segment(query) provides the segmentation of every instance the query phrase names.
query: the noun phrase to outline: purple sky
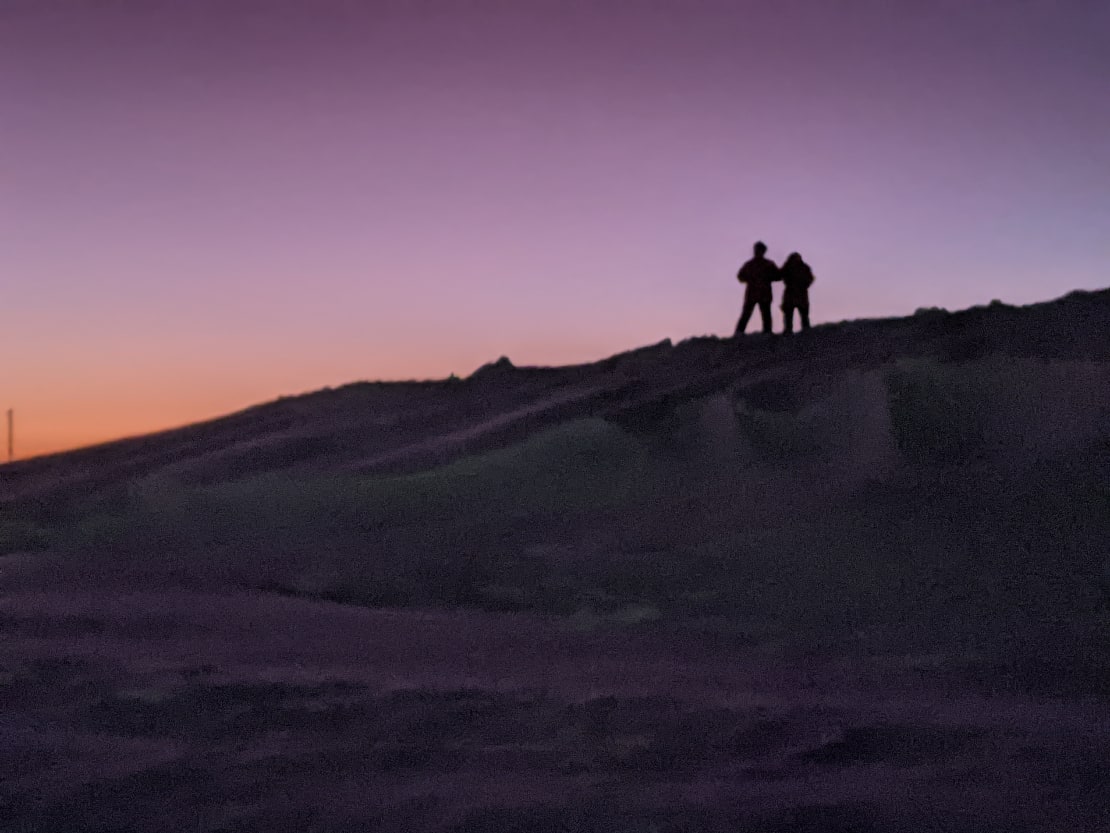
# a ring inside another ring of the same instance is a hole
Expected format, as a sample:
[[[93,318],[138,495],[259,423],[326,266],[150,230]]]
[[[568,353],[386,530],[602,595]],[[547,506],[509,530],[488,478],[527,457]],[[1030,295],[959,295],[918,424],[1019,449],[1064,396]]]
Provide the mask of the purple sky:
[[[362,379],[463,375],[504,353],[519,364],[585,361],[664,338],[732,331],[741,300],[734,272],[760,237],[777,261],[796,248],[813,264],[815,321],[909,313],[926,304],[958,308],[993,299],[1023,304],[1110,282],[1110,5],[1099,0],[907,0],[549,2],[392,0],[0,0],[0,288],[2,296],[0,407],[17,409],[21,455],[188,422],[286,394]]]

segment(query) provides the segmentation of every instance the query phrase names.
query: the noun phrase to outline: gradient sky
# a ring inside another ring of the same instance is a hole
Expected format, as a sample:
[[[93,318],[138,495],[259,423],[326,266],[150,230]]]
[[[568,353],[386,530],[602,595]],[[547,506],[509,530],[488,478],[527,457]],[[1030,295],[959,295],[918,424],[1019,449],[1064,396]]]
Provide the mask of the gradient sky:
[[[741,299],[734,272],[760,237],[776,260],[800,249],[818,275],[812,294],[815,321],[906,314],[921,306],[964,307],[996,298],[1021,304],[1110,284],[1110,7],[1101,0],[826,0],[582,2],[366,0],[0,0],[0,408],[16,408],[19,457],[180,424],[289,394],[357,380],[465,375],[503,353],[519,364],[577,363],[669,337],[731,332]]]

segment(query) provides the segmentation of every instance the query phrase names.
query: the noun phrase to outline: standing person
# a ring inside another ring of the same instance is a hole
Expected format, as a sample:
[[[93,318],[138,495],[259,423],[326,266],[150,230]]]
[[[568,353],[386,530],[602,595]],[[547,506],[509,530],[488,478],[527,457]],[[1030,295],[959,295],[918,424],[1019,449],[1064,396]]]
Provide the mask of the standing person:
[[[782,308],[784,320],[784,333],[789,334],[793,332],[794,310],[798,311],[803,332],[810,329],[808,288],[814,281],[814,275],[809,265],[805,263],[799,253],[795,252],[789,255],[780,269],[780,276],[784,283],[784,290],[782,300]]]
[[[778,268],[774,262],[765,257],[767,246],[761,241],[753,245],[753,258],[744,263],[737,274],[737,280],[746,285],[742,314],[737,324],[735,336],[743,335],[754,309],[758,305],[760,310],[764,334],[772,334],[771,308],[772,304],[772,282],[779,279]]]

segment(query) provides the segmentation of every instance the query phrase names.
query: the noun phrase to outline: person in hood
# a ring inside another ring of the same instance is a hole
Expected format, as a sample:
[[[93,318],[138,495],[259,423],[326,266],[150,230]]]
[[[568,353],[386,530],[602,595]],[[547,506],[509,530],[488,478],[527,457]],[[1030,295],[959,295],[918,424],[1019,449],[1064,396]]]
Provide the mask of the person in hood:
[[[746,286],[742,313],[736,327],[735,336],[743,335],[756,305],[760,310],[764,333],[772,334],[771,308],[772,304],[772,282],[779,279],[779,270],[775,263],[765,257],[767,246],[762,242],[755,242],[753,249],[753,257],[744,264],[737,273],[737,280]]]
[[[780,276],[784,284],[782,307],[784,322],[784,333],[789,334],[793,332],[793,323],[795,309],[799,314],[802,331],[810,330],[809,311],[809,299],[808,290],[814,281],[814,276],[810,266],[806,264],[799,253],[793,252],[787,258],[780,269]]]

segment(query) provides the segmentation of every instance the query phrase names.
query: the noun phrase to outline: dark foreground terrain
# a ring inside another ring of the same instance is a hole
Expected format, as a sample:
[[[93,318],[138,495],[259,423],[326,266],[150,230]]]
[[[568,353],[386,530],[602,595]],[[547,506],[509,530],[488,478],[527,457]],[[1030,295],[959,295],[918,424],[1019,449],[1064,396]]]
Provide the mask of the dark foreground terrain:
[[[1110,818],[1110,292],[1018,309],[997,305],[951,314],[929,309],[907,319],[826,326],[788,342],[699,340],[654,346],[581,368],[517,368],[500,361],[461,381],[354,385],[270,404],[211,423],[0,468],[0,831],[441,831],[833,833],[1106,831]]]
[[[946,668],[938,657],[831,657],[659,629],[583,634],[553,620],[521,615],[368,610],[261,595],[125,594],[14,595],[3,602],[3,814],[9,831],[305,830],[608,831],[1065,831],[1105,829],[1110,798],[1110,706],[1098,702],[985,691],[982,667]]]

